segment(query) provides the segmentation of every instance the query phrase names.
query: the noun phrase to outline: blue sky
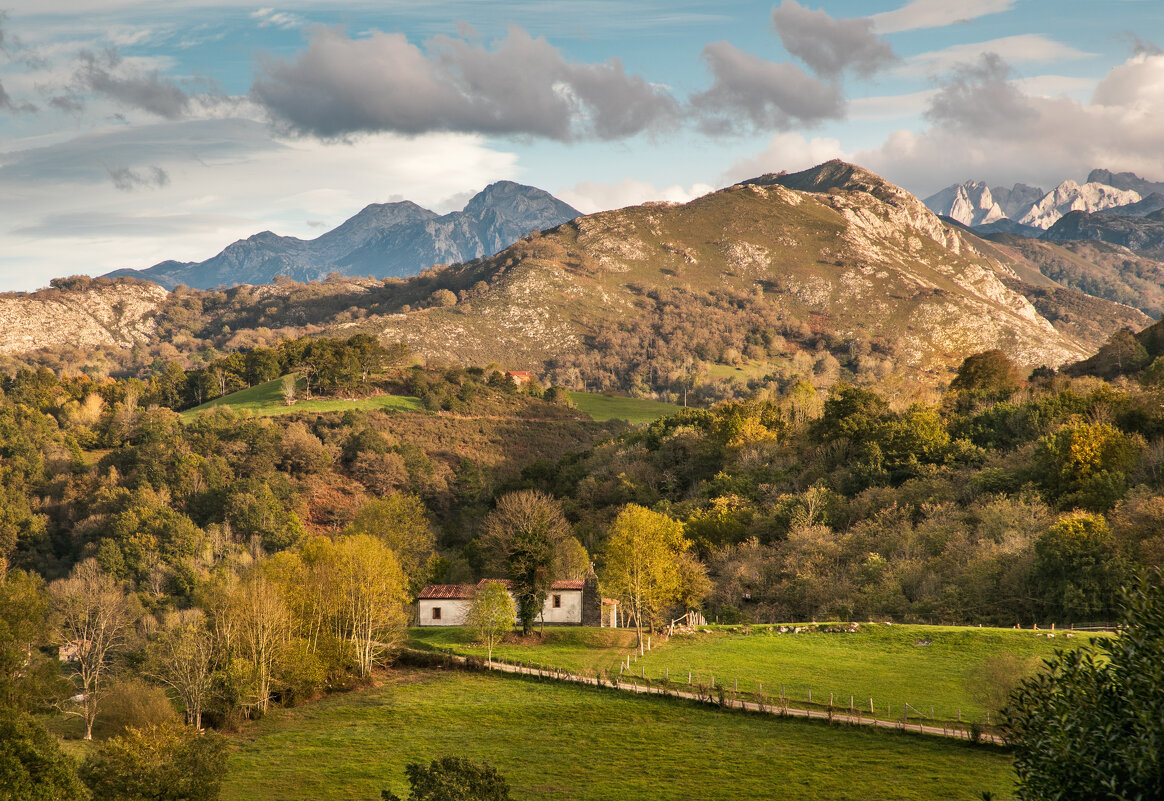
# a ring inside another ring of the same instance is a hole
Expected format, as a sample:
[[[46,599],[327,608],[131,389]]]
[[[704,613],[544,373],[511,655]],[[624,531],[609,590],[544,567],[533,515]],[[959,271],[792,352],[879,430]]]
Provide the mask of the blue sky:
[[[507,0],[249,3],[225,0],[0,0],[0,283],[0,289],[33,289],[58,276],[207,258],[234,240],[265,229],[311,239],[371,203],[407,198],[440,211],[455,210],[490,181],[509,178],[545,188],[587,212],[655,199],[683,200],[764,171],[801,169],[835,156],[854,161],[923,196],[962,179],[1051,186],[1100,166],[1164,181],[1164,4],[1154,0],[808,0],[695,2],[688,0],[514,2]]]

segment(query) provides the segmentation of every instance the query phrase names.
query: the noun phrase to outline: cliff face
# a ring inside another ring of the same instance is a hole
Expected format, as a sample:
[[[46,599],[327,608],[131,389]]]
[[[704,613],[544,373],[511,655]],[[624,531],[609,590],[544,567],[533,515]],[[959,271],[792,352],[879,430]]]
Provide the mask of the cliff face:
[[[144,283],[93,282],[82,288],[64,289],[52,288],[29,294],[0,295],[0,353],[25,353],[45,347],[71,346],[82,349],[104,346],[129,347],[149,341],[155,330],[153,316],[168,295],[160,286]]]

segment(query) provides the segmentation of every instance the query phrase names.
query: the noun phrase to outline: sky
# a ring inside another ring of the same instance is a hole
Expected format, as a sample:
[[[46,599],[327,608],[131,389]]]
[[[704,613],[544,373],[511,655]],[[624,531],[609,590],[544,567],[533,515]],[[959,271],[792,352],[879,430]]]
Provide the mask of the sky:
[[[547,190],[586,213],[653,200],[682,201],[761,173],[803,169],[834,157],[861,164],[922,197],[963,179],[1051,187],[1100,167],[1164,181],[1164,5],[1158,0],[783,0],[779,2],[667,0],[292,0],[272,6],[228,0],[0,0],[0,290],[33,290],[55,277],[210,258],[234,240],[265,230],[310,240],[372,203],[408,199],[442,213],[456,210],[491,181],[514,180]]]

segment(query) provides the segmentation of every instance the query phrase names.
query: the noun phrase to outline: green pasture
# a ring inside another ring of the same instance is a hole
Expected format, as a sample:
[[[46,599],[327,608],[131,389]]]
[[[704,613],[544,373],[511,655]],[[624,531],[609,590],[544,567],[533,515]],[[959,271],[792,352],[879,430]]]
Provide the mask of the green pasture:
[[[329,398],[304,399],[305,383],[301,377],[297,382],[297,400],[292,406],[285,405],[282,395],[282,379],[280,378],[223,396],[183,412],[184,417],[191,420],[201,412],[220,406],[227,406],[237,411],[246,410],[256,415],[264,416],[292,413],[319,413],[357,409],[377,409],[395,411],[415,411],[423,408],[419,399],[409,396],[379,395],[353,400]]]
[[[405,764],[453,755],[491,762],[509,782],[514,800],[569,799],[587,800],[755,798],[838,799],[978,799],[985,790],[1007,799],[1014,787],[1009,756],[994,749],[931,737],[722,711],[674,699],[633,696],[610,690],[514,677],[446,671],[395,671],[376,689],[335,695],[297,708],[276,710],[242,730],[231,756],[222,794],[223,801],[329,801],[333,799],[378,799],[384,788],[406,797]]]
[[[826,703],[848,708],[850,700],[867,713],[871,698],[877,718],[900,718],[907,703],[921,714],[943,720],[984,721],[990,704],[990,686],[1009,681],[1015,672],[1032,672],[1058,648],[1075,647],[1090,641],[1092,635],[1081,633],[1069,640],[1059,631],[1054,639],[1029,630],[872,624],[862,624],[855,633],[828,632],[809,626],[799,634],[777,632],[779,627],[710,627],[693,634],[651,638],[652,649],[636,659],[633,630],[547,628],[545,641],[508,641],[494,649],[495,658],[591,674],[596,670],[615,670],[632,654],[630,667],[621,675],[670,680],[672,684],[686,685],[690,674],[693,687],[718,687],[779,698],[782,692],[793,704]],[[468,629],[413,629],[415,643],[463,654],[485,655]]]
[[[621,419],[633,424],[654,422],[652,421],[681,411],[683,407],[673,404],[654,400],[608,395],[577,392],[568,392],[569,396],[579,409],[598,423],[613,419]]]

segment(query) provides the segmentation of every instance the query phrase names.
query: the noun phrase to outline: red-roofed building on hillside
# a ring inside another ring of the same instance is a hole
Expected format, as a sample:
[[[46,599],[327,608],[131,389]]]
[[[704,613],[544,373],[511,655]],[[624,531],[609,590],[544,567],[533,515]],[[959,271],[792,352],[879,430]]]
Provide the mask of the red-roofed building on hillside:
[[[577,625],[617,627],[617,601],[600,597],[597,579],[592,568],[586,579],[557,581],[552,584],[537,623],[549,625]],[[500,582],[509,589],[511,582],[503,579],[483,579],[476,585],[428,585],[418,594],[418,626],[455,626],[464,625],[477,590],[492,581]],[[515,602],[514,609],[515,624],[517,619]]]
[[[527,371],[507,371],[505,376],[517,386],[520,387],[527,385],[531,382],[532,378],[531,373]]]

